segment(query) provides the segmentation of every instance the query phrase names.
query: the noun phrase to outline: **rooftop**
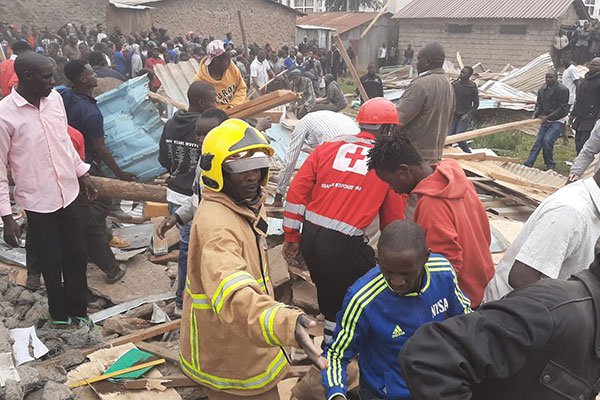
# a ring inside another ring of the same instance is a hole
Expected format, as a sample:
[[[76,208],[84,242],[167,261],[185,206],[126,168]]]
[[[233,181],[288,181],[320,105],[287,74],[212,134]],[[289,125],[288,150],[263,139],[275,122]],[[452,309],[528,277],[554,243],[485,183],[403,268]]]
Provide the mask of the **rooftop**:
[[[554,19],[559,18],[574,3],[580,18],[588,18],[588,13],[581,0],[443,0],[414,0],[393,16],[397,19]]]
[[[296,25],[310,25],[335,29],[337,34],[341,34],[367,23],[373,20],[379,12],[323,12],[321,13],[310,13],[296,20]]]

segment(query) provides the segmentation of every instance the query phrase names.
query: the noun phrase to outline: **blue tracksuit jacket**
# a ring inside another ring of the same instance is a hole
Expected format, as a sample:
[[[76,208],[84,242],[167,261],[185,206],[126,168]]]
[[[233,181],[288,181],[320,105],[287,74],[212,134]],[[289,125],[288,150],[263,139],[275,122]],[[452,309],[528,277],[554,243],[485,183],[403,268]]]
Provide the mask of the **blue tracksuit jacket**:
[[[382,274],[379,265],[373,268],[351,286],[345,297],[343,307],[337,315],[337,324],[334,336],[334,340],[325,352],[329,367],[322,373],[328,399],[337,394],[347,395],[347,364],[360,352],[359,364],[361,383],[366,385],[380,397],[393,400],[400,399],[410,399],[410,394],[405,382],[397,357],[404,344],[419,327],[431,321],[441,321],[449,317],[471,312],[470,302],[458,286],[455,270],[442,255],[432,254],[424,267],[425,271],[421,290],[417,293],[412,293],[402,296],[395,293],[390,289]]]

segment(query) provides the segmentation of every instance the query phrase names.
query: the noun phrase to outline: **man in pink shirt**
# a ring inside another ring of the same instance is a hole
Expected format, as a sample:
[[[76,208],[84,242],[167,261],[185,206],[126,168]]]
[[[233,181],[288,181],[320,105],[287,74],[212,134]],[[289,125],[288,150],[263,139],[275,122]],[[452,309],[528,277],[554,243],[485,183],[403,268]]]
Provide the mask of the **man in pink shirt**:
[[[15,60],[15,71],[19,79],[19,85],[6,97],[0,101],[0,214],[4,223],[4,241],[15,248],[20,244],[20,226],[13,220],[9,193],[7,171],[10,165],[15,186],[14,197],[17,204],[26,211],[28,223],[26,249],[34,263],[39,264],[31,267],[42,272],[47,292],[51,324],[55,326],[67,327],[76,321],[87,321],[87,286],[86,273],[87,257],[82,223],[77,198],[80,192],[88,198],[95,198],[97,192],[88,175],[89,165],[81,161],[74,148],[67,132],[67,119],[61,96],[52,90],[54,66],[50,59],[32,52],[25,52]]]

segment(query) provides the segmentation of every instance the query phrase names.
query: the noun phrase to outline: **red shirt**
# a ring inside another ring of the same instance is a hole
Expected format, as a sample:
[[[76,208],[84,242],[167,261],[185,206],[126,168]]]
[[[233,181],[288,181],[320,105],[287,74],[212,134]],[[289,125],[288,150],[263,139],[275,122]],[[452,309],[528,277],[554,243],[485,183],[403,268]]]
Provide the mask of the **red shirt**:
[[[496,272],[490,250],[491,236],[489,221],[484,207],[480,200],[472,183],[468,180],[459,164],[454,160],[443,160],[434,166],[435,172],[420,182],[410,194],[416,194],[418,198],[414,214],[414,221],[425,230],[427,246],[435,253],[445,256],[456,270],[460,288],[465,292],[471,301],[473,307],[477,307],[481,302],[485,288]]]
[[[18,78],[15,72],[14,67],[14,59],[10,59],[0,63],[0,90],[3,97],[8,96],[11,92],[13,87],[18,84]]]
[[[368,151],[373,147],[374,135],[365,132],[352,136],[342,136],[320,145],[312,152],[294,178],[287,193],[284,220],[285,241],[290,242],[300,242],[300,227],[303,220],[352,236],[361,236],[379,213],[381,228],[396,220],[404,218],[405,201],[403,197],[393,192],[388,185],[379,179],[374,170],[369,171],[367,165]]]
[[[69,125],[67,127],[67,131],[70,137],[74,147],[81,160],[85,160],[85,151],[84,138],[80,131],[76,129]]]
[[[161,85],[161,83],[157,76],[154,72],[154,66],[158,64],[165,65],[165,61],[159,58],[156,59],[152,58],[148,58],[145,64],[145,68],[151,70],[154,74],[153,80],[152,80],[151,84],[153,88],[158,89]]]

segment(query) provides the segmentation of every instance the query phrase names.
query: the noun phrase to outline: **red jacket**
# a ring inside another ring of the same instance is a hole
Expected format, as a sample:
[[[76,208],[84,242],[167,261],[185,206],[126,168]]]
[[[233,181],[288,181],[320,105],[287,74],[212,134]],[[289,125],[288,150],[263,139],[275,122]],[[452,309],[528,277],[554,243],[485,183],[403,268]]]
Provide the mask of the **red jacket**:
[[[67,127],[67,131],[69,135],[73,145],[81,160],[85,160],[85,153],[84,138],[81,132],[69,125]]]
[[[443,160],[434,166],[435,172],[420,182],[411,193],[419,195],[413,219],[425,230],[427,245],[432,251],[444,255],[456,269],[460,288],[470,297],[473,307],[477,307],[482,300],[484,289],[493,276],[495,271],[490,249],[491,235],[488,217],[472,183],[468,181],[460,165],[455,160]]]
[[[369,171],[367,165],[368,151],[373,147],[374,135],[366,132],[362,132],[354,136],[342,136],[320,145],[312,152],[294,178],[287,193],[284,220],[285,241],[290,242],[300,242],[300,227],[303,220],[352,236],[364,235],[364,230],[371,224],[379,212],[380,224],[382,228],[395,220],[404,218],[405,200],[392,191],[389,186],[378,178],[374,170]]]
[[[3,97],[8,96],[11,92],[13,87],[18,84],[18,78],[15,72],[14,67],[14,60],[9,59],[0,63],[0,89]]]

